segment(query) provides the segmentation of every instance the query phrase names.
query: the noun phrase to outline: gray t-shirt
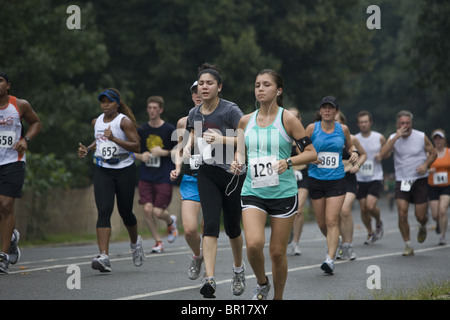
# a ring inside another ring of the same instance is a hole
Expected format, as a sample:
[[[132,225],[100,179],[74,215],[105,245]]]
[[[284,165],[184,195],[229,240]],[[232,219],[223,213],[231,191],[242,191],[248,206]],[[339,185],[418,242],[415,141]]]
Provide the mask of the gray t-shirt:
[[[191,109],[188,118],[188,130],[194,130],[194,136],[197,138],[202,136],[202,133],[210,129],[217,130],[224,136],[231,136],[236,137],[237,135],[236,129],[242,116],[244,115],[240,108],[234,103],[226,100],[220,99],[218,106],[210,115],[203,115],[200,111],[201,105]],[[208,160],[204,159],[204,163],[220,167],[229,172],[230,166],[234,158],[235,148],[231,145],[223,145],[222,149],[212,144],[212,159]],[[196,154],[198,149],[197,141],[195,147],[195,152]]]

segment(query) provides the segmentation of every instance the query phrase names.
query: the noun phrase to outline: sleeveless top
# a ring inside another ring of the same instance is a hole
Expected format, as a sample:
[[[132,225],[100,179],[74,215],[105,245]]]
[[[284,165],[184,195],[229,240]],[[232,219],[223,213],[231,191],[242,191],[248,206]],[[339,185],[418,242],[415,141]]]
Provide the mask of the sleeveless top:
[[[17,105],[17,98],[13,96],[9,96],[9,101],[8,105],[0,110],[0,165],[3,165],[15,162],[21,161],[26,162],[26,154],[19,155],[18,151],[14,150],[13,146],[21,139],[23,127],[22,126],[20,114],[19,109]]]
[[[336,180],[344,178],[345,176],[344,166],[342,160],[343,149],[345,144],[345,136],[342,127],[339,123],[335,122],[335,128],[333,132],[329,134],[324,132],[321,128],[321,121],[317,121],[314,126],[314,130],[311,139],[318,155],[318,159],[323,161],[319,165],[311,163],[309,169],[309,176],[319,180]]]
[[[383,170],[382,163],[376,160],[375,161],[375,156],[380,153],[381,145],[381,141],[380,143],[381,135],[379,132],[371,131],[371,133],[368,137],[364,137],[361,133],[357,133],[355,136],[359,141],[366,152],[367,156],[367,159],[356,174],[357,181],[362,182],[377,181],[375,180],[383,181]]]
[[[284,109],[280,106],[277,115],[273,123],[266,127],[259,127],[256,120],[259,110],[254,112],[245,129],[245,142],[247,150],[247,158],[248,164],[246,177],[241,192],[241,196],[254,196],[266,199],[279,199],[291,197],[297,195],[297,185],[293,169],[287,170],[280,175],[271,168],[278,160],[289,158],[291,155],[293,139],[287,133],[282,122],[282,118]]]
[[[430,186],[439,187],[444,187],[450,185],[449,177],[450,179],[450,149],[445,147],[446,151],[444,157],[440,158],[436,158],[436,159],[429,168],[436,168],[436,172],[430,174],[428,178],[428,182]]]
[[[425,149],[425,136],[424,132],[413,129],[411,135],[406,138],[402,137],[395,142],[394,147],[394,165],[396,181],[409,180],[413,180],[428,177],[428,171],[425,174],[419,175],[416,169],[426,161],[427,157]],[[395,137],[395,133],[390,136],[390,140]]]
[[[96,148],[95,156],[97,165],[101,167],[115,169],[119,169],[127,167],[134,163],[134,158],[130,152],[113,142],[104,137],[104,132],[109,126],[114,137],[123,140],[128,140],[124,132],[120,127],[120,124],[123,118],[127,118],[125,114],[119,113],[115,119],[107,123],[104,122],[104,114],[101,114],[96,121],[94,129],[95,130]]]

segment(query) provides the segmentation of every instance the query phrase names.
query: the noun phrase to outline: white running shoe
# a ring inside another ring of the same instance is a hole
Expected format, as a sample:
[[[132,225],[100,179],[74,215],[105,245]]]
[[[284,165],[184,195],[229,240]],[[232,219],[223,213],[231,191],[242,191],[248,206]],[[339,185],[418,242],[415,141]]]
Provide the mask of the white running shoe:
[[[331,258],[327,257],[325,261],[322,263],[321,268],[326,274],[333,275],[334,270],[335,266],[334,267],[334,262]]]
[[[91,265],[92,269],[97,270],[101,272],[110,272],[112,271],[109,258],[107,254],[102,253],[102,254],[97,255],[92,261]]]
[[[267,300],[270,288],[271,288],[270,282],[268,278],[266,276],[267,282],[267,283],[263,285],[257,284],[254,289],[254,294],[252,300]]]
[[[14,229],[10,244],[9,251],[9,261],[11,264],[15,264],[19,261],[21,256],[21,252],[18,246],[18,243],[20,239],[20,233],[17,231],[19,230]]]
[[[177,217],[174,215],[169,216],[171,217],[173,222],[172,223],[169,227],[168,225],[168,241],[169,243],[173,243],[176,239],[178,237],[177,222]]]
[[[138,267],[142,265],[145,258],[145,255],[142,244],[142,240],[141,236],[138,236],[136,244],[133,246],[131,243],[130,245],[132,252],[133,262],[136,267]]]

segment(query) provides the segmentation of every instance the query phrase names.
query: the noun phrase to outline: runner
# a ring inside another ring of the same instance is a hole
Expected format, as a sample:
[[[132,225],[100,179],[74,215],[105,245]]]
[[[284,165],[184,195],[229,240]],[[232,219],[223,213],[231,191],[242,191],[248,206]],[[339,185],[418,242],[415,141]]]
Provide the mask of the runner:
[[[352,214],[352,208],[355,200],[358,187],[357,185],[356,174],[364,163],[367,157],[367,155],[364,149],[359,142],[359,141],[354,135],[350,135],[354,146],[356,147],[360,154],[358,161],[354,164],[349,162],[350,155],[344,147],[342,159],[344,166],[345,176],[347,189],[344,202],[340,214],[339,228],[342,239],[342,243],[339,245],[336,259],[343,259],[356,260],[356,254],[353,247],[353,238],[354,226]],[[340,110],[336,115],[335,119],[338,123],[346,125],[346,117]]]
[[[426,226],[428,218],[427,214],[428,204],[428,168],[436,158],[437,154],[435,149],[428,137],[423,132],[413,129],[413,115],[409,111],[403,110],[397,114],[397,119],[396,123],[397,131],[389,136],[388,140],[381,149],[380,156],[383,160],[387,158],[394,152],[394,165],[396,180],[396,184],[395,197],[398,210],[400,232],[405,243],[405,248],[402,256],[414,256],[414,251],[410,239],[410,228],[408,220],[408,213],[409,203],[414,203],[415,209],[415,216],[420,225],[417,239],[420,244],[425,241],[427,234]]]
[[[133,153],[140,151],[139,138],[136,129],[137,125],[132,110],[120,99],[120,93],[117,89],[109,88],[99,94],[98,99],[103,112],[93,123],[95,134],[95,140],[87,147],[79,143],[78,156],[83,158],[95,149],[94,157],[96,164],[94,179],[94,188],[95,200],[98,212],[98,217],[96,226],[99,254],[92,260],[91,267],[101,272],[112,272],[109,256],[109,244],[111,233],[111,218],[116,198],[119,213],[128,232],[131,243],[133,262],[136,267],[141,266],[145,258],[141,238],[138,234],[137,220],[133,212],[133,203],[134,199],[136,170]]]
[[[160,96],[150,96],[147,101],[147,110],[149,121],[143,124],[138,128],[138,132],[140,139],[140,153],[136,154],[136,158],[141,161],[138,186],[140,198],[139,202],[143,207],[145,215],[145,220],[155,241],[152,252],[161,254],[164,250],[164,244],[159,234],[156,219],[164,221],[168,229],[168,242],[173,243],[176,239],[178,235],[177,224],[177,217],[170,214],[167,210],[172,198],[173,185],[170,179],[170,172],[175,168],[171,158],[171,152],[176,145],[176,141],[172,141],[172,134],[177,129],[173,125],[168,123],[161,119],[161,115],[164,110],[164,99]]]
[[[380,154],[380,150],[386,141],[386,139],[381,133],[371,130],[373,123],[372,115],[367,111],[360,111],[357,116],[357,122],[360,132],[356,134],[356,137],[366,151],[367,155],[367,159],[356,174],[358,184],[357,199],[359,200],[361,213],[361,219],[367,230],[368,234],[365,244],[371,244],[382,238],[384,231],[383,225],[380,214],[380,210],[377,205],[383,186],[383,180],[384,174]],[[373,231],[371,219],[375,218],[376,229]]]
[[[304,222],[304,207],[306,202],[308,198],[308,165],[299,165],[292,167],[297,181],[298,195],[298,209],[294,219],[292,231],[292,243],[291,254],[298,257],[302,253],[300,248],[299,243],[303,228]],[[300,113],[298,109],[294,107],[287,109],[292,113],[302,122],[302,118]],[[294,140],[292,150],[292,156],[297,155],[297,147]]]
[[[450,173],[450,150],[447,145],[445,130],[437,129],[433,131],[432,136],[437,152],[437,157],[430,167],[429,172],[430,174],[428,178],[429,190],[430,207],[433,219],[436,221],[436,232],[441,235],[439,241],[439,245],[446,245],[446,233],[448,222],[447,211],[450,201],[450,183],[449,179]]]
[[[15,264],[19,261],[21,253],[18,244],[20,237],[19,231],[15,229],[16,221],[14,212],[15,198],[22,198],[22,191],[25,177],[26,153],[30,141],[38,134],[41,129],[41,123],[39,118],[28,101],[27,101],[8,94],[11,87],[11,83],[8,76],[5,72],[0,71],[0,232],[1,236],[0,259],[0,273],[9,273],[9,264]],[[22,118],[29,126],[27,132],[23,134]]]
[[[328,96],[322,99],[317,116],[317,121],[306,128],[307,135],[310,136],[314,146],[318,154],[318,160],[310,164],[308,175],[309,192],[319,228],[326,237],[327,243],[327,252],[325,261],[322,263],[321,268],[325,273],[332,275],[335,267],[334,260],[336,254],[339,241],[339,218],[341,209],[345,199],[346,185],[344,166],[342,159],[342,154],[345,146],[350,155],[349,162],[355,165],[359,157],[359,152],[353,145],[348,127],[335,122],[335,118],[339,107],[336,97]]]
[[[243,179],[239,179],[230,172],[230,166],[233,161],[235,144],[237,140],[235,130],[243,113],[235,103],[220,98],[219,94],[223,86],[222,77],[218,67],[205,63],[199,68],[198,81],[198,91],[203,101],[201,105],[192,109],[189,113],[188,120],[188,127],[191,134],[191,141],[196,140],[195,150],[199,150],[202,155],[203,162],[198,171],[197,179],[204,221],[204,228],[202,245],[205,268],[205,276],[200,292],[205,298],[214,298],[216,286],[215,277],[215,267],[217,252],[217,239],[219,235],[221,221],[220,216],[223,210],[223,221],[226,233],[229,238],[234,260],[233,271],[233,277],[231,287],[233,294],[239,296],[245,291],[245,267],[242,257],[243,241],[240,224],[242,210],[240,204],[240,195]],[[190,143],[184,150],[188,155],[192,146]]]
[[[178,145],[179,149],[177,154],[176,168],[171,171],[170,177],[173,182],[181,177],[180,191],[182,200],[181,205],[181,213],[184,232],[186,241],[193,252],[192,259],[189,270],[189,278],[194,281],[200,276],[201,268],[203,261],[203,255],[201,249],[201,238],[198,229],[198,221],[201,205],[197,182],[197,178],[198,164],[196,155],[189,159],[189,165],[183,163],[183,152],[182,145],[189,143],[183,139],[187,128],[187,115],[179,120],[177,124],[178,140]],[[190,88],[192,100],[195,106],[201,105],[202,101],[198,94],[197,86],[199,82],[195,81]]]
[[[247,161],[249,166],[241,194],[241,198],[243,213],[243,220],[247,249],[247,256],[258,281],[254,291],[253,300],[266,300],[270,289],[270,283],[265,271],[265,260],[263,251],[265,242],[265,226],[268,215],[271,223],[271,233],[269,249],[272,263],[272,269],[274,285],[274,300],[282,300],[287,274],[287,263],[286,252],[292,224],[297,213],[298,201],[296,182],[291,166],[306,164],[318,158],[309,138],[305,139],[306,135],[303,125],[291,112],[284,112],[282,99],[283,85],[283,78],[275,70],[265,69],[258,73],[255,84],[255,95],[257,100],[261,105],[260,109],[241,118],[238,128],[238,150],[236,156],[236,160],[231,167],[234,172],[238,173],[244,170],[244,166]],[[298,142],[301,147],[301,154],[291,158],[292,145],[294,140]]]

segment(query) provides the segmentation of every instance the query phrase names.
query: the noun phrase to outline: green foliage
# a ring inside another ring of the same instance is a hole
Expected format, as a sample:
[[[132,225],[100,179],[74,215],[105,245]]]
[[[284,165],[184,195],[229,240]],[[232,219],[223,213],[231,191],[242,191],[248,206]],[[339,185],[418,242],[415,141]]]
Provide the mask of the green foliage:
[[[208,0],[187,2],[183,0],[135,0],[115,2],[105,0],[68,2],[57,0],[2,1],[0,20],[5,34],[0,39],[0,68],[8,73],[12,82],[11,94],[29,101],[43,122],[42,131],[29,146],[32,153],[53,154],[65,164],[67,171],[72,173],[70,186],[82,186],[90,182],[93,164],[77,158],[76,151],[79,141],[87,145],[94,140],[90,121],[101,112],[96,96],[102,88],[113,87],[120,89],[124,101],[132,108],[139,123],[147,121],[145,101],[151,95],[162,95],[167,101],[163,119],[175,124],[193,106],[188,89],[196,78],[198,66],[204,62],[219,64],[224,78],[223,98],[236,102],[246,113],[254,110],[254,80],[258,71],[267,67],[280,71],[285,81],[284,96],[287,107],[297,106],[302,113],[305,127],[311,120],[318,102],[325,95],[337,95],[348,119],[351,131],[356,133],[355,114],[362,109],[369,109],[374,115],[375,129],[387,135],[395,131],[395,114],[401,109],[410,109],[415,116],[414,127],[429,133],[437,126],[450,131],[449,122],[442,115],[448,112],[450,99],[448,91],[449,63],[447,57],[449,42],[447,35],[450,4],[446,1],[400,1],[378,0],[381,11],[381,30],[367,30],[367,6],[374,4],[369,0],[298,0],[266,1]],[[65,10],[73,3],[81,8],[81,30],[68,30],[66,24],[69,14]]]
[[[68,187],[72,174],[67,171],[63,161],[57,159],[54,154],[42,155],[28,152],[27,159],[26,175],[24,193],[28,193],[31,199],[28,203],[30,211],[29,219],[27,221],[27,230],[26,234],[28,239],[45,239],[45,226],[52,212],[48,212],[48,204],[51,199],[58,191]]]

